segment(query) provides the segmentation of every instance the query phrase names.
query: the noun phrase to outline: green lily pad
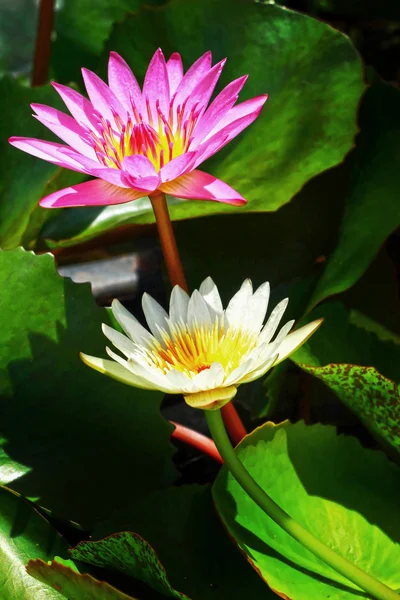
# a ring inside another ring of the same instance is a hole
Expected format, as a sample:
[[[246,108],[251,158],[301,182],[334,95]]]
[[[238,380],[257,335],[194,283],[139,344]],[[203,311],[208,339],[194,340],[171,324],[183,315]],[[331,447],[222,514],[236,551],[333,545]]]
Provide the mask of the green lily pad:
[[[99,356],[105,356],[105,340],[101,330],[101,322],[108,320],[106,310],[96,307],[88,284],[78,284],[58,276],[52,255],[36,256],[32,253],[18,249],[0,254],[0,281],[2,292],[0,302],[2,341],[0,352],[0,390],[1,436],[7,441],[3,448],[11,460],[27,467],[29,471],[10,483],[11,487],[25,496],[39,498],[39,503],[61,517],[89,524],[107,516],[112,510],[129,502],[132,495],[144,494],[172,482],[176,474],[171,459],[174,450],[170,442],[172,427],[159,414],[162,393],[139,390],[118,383],[86,367],[79,359],[79,352],[84,351]]]
[[[335,428],[321,425],[306,426],[302,421],[294,425],[287,422],[277,426],[267,423],[246,437],[237,449],[237,455],[263,489],[287,512],[323,542],[395,590],[400,589],[400,574],[398,568],[400,557],[400,523],[397,517],[400,488],[400,470],[381,453],[362,448],[356,438],[337,436]],[[253,502],[223,466],[213,487],[213,494],[216,507],[225,526],[249,561],[260,575],[280,595],[298,600],[329,597],[344,600],[369,597],[317,558],[282,530]]]
[[[234,547],[220,524],[213,506],[209,486],[187,485],[152,493],[145,498],[133,498],[129,509],[115,514],[109,521],[100,525],[94,533],[95,540],[116,532],[133,531],[147,541],[156,553],[165,569],[172,587],[194,600],[240,600],[247,596],[253,600],[272,600],[276,596],[269,590]],[[134,560],[142,560],[142,556],[137,553],[140,547],[129,544],[129,558],[124,551],[115,558],[108,555],[103,565],[116,568],[123,573],[128,573],[137,577],[138,573],[134,566]],[[153,559],[152,554],[149,558],[149,569]],[[73,550],[73,556],[78,556]]]
[[[142,537],[133,532],[126,531],[117,533],[97,541],[83,541],[70,551],[71,557],[75,560],[93,565],[118,571],[141,580],[158,592],[169,598],[177,598],[189,600],[187,596],[173,589],[168,580],[166,572],[153,549]]]
[[[98,0],[94,3],[89,0],[68,0],[60,5],[59,10],[56,10],[54,27],[56,34],[55,39],[52,44],[51,63],[51,73],[56,80],[62,83],[67,83],[71,81],[81,81],[81,68],[85,67],[94,70],[98,64],[99,56],[115,22],[121,20],[129,12],[138,10],[142,0]]]
[[[357,141],[353,179],[341,225],[337,246],[329,258],[324,272],[319,281],[310,303],[310,308],[328,296],[338,293],[352,286],[360,277],[374,258],[385,239],[400,223],[400,204],[398,200],[398,191],[400,184],[400,92],[391,85],[380,83],[372,86],[366,93],[361,103],[359,120],[361,132]]]
[[[129,596],[107,583],[96,579],[88,574],[82,574],[56,561],[47,564],[41,560],[37,560],[28,562],[27,571],[32,577],[57,590],[57,598],[65,597],[71,600],[136,600],[131,596]]]
[[[68,545],[55,530],[28,502],[9,490],[0,487],[0,597],[5,600],[61,600],[60,594],[35,581],[26,573],[25,566],[30,559],[50,560],[55,554],[67,556]]]

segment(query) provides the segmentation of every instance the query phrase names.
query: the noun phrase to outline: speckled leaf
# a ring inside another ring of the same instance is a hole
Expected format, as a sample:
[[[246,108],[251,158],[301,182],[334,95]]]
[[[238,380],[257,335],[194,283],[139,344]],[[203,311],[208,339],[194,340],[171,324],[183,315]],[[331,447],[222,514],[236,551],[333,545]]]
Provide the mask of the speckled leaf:
[[[124,505],[132,494],[139,495],[169,484],[176,476],[171,459],[174,450],[170,442],[172,427],[159,414],[162,393],[139,390],[120,384],[86,367],[79,359],[79,352],[83,351],[104,357],[106,342],[101,331],[101,321],[107,321],[107,312],[96,306],[88,284],[78,284],[58,276],[52,255],[37,256],[21,249],[0,253],[0,321],[2,329],[2,343],[0,347],[0,424],[6,455],[30,470],[9,484],[14,489],[29,497],[40,498],[39,502],[58,516],[89,524],[107,516],[111,510]]]
[[[132,597],[127,595],[105,582],[96,579],[88,574],[81,574],[66,566],[55,561],[47,564],[41,560],[30,561],[27,567],[27,572],[34,578],[58,591],[57,598],[65,597],[69,600],[136,600]]]
[[[397,198],[400,185],[400,92],[391,85],[380,83],[372,86],[366,93],[361,104],[359,120],[361,131],[357,141],[353,179],[341,225],[337,246],[330,256],[310,303],[310,308],[331,294],[336,294],[352,286],[360,277],[374,258],[385,239],[400,223],[400,203]]]
[[[398,385],[394,382],[384,377],[374,367],[362,367],[355,365],[331,364],[324,367],[315,368],[304,365],[300,365],[304,370],[319,378],[335,392],[339,397],[351,410],[357,414],[368,429],[400,453],[400,397]]]
[[[173,589],[169,583],[165,569],[160,562],[153,548],[141,537],[134,533],[126,531],[114,534],[98,541],[81,542],[70,552],[73,559],[93,565],[118,571],[141,580],[155,590],[167,597],[184,599],[189,600],[187,596]]]
[[[9,490],[0,487],[0,599],[5,600],[61,600],[60,594],[33,580],[26,574],[25,565],[31,559],[51,560],[55,555],[67,556],[67,544],[56,531],[28,502]]]
[[[302,421],[294,425],[287,422],[280,425],[268,423],[260,427],[246,437],[237,449],[237,455],[255,479],[278,504],[312,533],[335,550],[394,589],[400,591],[400,575],[398,567],[400,559],[400,522],[398,518],[398,499],[400,492],[400,469],[382,453],[364,449],[356,439],[337,435],[336,428],[320,425],[306,426]],[[224,524],[242,551],[263,579],[282,596],[297,600],[332,598],[339,600],[365,599],[369,597],[318,559],[281,529],[249,498],[224,466],[218,476],[213,488],[215,504]]]

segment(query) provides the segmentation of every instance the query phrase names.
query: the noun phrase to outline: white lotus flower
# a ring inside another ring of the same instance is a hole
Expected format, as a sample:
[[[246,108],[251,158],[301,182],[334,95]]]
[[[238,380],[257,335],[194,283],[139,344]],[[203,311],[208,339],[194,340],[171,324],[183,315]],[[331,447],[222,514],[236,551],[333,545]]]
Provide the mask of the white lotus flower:
[[[235,396],[238,386],[261,377],[273,366],[282,361],[301,346],[320,326],[322,319],[316,320],[291,333],[294,321],[288,321],[273,339],[289,300],[283,299],[274,309],[264,326],[270,292],[269,283],[264,283],[253,293],[252,282],[247,278],[224,310],[217,287],[209,276],[190,296],[178,286],[173,289],[170,300],[169,314],[148,294],[143,294],[143,310],[151,333],[146,329],[115,299],[112,304],[113,314],[127,335],[122,334],[103,323],[103,332],[125,359],[107,347],[107,353],[114,360],[106,360],[82,354],[81,358],[89,366],[113,378],[135,387],[161,391],[172,394],[183,394],[186,401],[190,406],[205,409],[216,409],[227,403]]]

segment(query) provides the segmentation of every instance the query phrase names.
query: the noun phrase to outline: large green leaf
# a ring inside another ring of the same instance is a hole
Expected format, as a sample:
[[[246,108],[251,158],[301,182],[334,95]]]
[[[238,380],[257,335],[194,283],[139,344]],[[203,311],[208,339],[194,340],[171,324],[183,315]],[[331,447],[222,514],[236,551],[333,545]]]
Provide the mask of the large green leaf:
[[[32,253],[18,249],[0,254],[0,283],[2,291],[0,302],[2,337],[0,356],[1,435],[7,440],[5,450],[11,459],[30,468],[29,472],[10,484],[13,488],[29,497],[39,497],[41,503],[58,515],[77,521],[92,522],[107,515],[111,510],[128,502],[131,495],[140,495],[171,482],[174,476],[171,460],[173,449],[169,441],[172,428],[158,413],[163,394],[134,389],[116,382],[86,367],[79,359],[79,350],[101,356],[105,355],[105,339],[101,332],[101,320],[107,320],[107,312],[95,306],[88,284],[76,284],[57,275],[52,255],[36,256]]]
[[[189,600],[187,596],[173,589],[168,580],[165,570],[153,549],[143,538],[135,533],[126,531],[117,533],[97,541],[83,541],[71,551],[71,557],[75,560],[84,562],[93,565],[118,571],[141,580],[158,592],[169,598],[177,598]]]
[[[398,200],[398,191],[400,184],[400,92],[390,85],[381,83],[372,86],[365,94],[360,108],[360,126],[361,130],[357,143],[353,179],[344,214],[337,246],[330,257],[310,303],[312,307],[326,297],[340,292],[354,284],[372,261],[385,239],[400,224],[400,204]]]
[[[241,95],[241,101],[266,92],[270,96],[261,116],[247,131],[203,167],[239,190],[249,201],[248,206],[239,209],[211,202],[182,201],[171,206],[172,219],[181,219],[223,212],[264,211],[275,210],[290,200],[310,178],[341,161],[352,145],[355,132],[356,109],[363,87],[360,59],[347,38],[327,25],[310,17],[269,4],[263,5],[241,0],[204,0],[200,2],[173,0],[164,7],[155,9],[147,7],[116,24],[106,50],[117,50],[127,59],[139,79],[143,78],[149,60],[156,47],[161,46],[166,54],[176,51],[181,53],[187,67],[207,49],[213,50],[215,61],[228,56],[222,79],[224,84],[246,73],[250,76]],[[117,211],[104,209],[108,216],[101,218],[99,209],[92,209],[92,219],[100,223],[103,231],[123,222],[152,222],[154,218],[149,203],[144,201],[145,212],[126,206]],[[87,216],[78,209],[69,209],[76,213],[77,231],[87,228]],[[83,226],[79,227],[79,218],[83,218]]]
[[[374,367],[361,367],[356,365],[342,364],[331,364],[323,367],[309,367],[305,365],[300,365],[304,370],[319,378],[336,393],[339,398],[354,412],[358,415],[368,429],[386,444],[391,446],[400,453],[400,397],[398,385],[389,379],[385,378]]]
[[[56,597],[61,598],[60,594],[70,600],[135,600],[133,597],[129,596],[103,581],[98,580],[86,573],[82,574],[61,563],[53,560],[49,565],[39,559],[28,563],[27,570],[30,575],[41,582],[58,590]],[[54,598],[50,594],[49,598]]]
[[[254,478],[279,505],[323,542],[394,589],[400,589],[400,576],[398,568],[400,557],[400,522],[397,517],[400,488],[400,470],[381,453],[362,448],[356,438],[337,436],[335,428],[318,425],[306,426],[301,422],[294,425],[287,422],[277,426],[267,423],[246,437],[237,449],[238,456]],[[261,576],[278,592],[296,600],[331,597],[340,600],[346,600],[369,597],[318,559],[281,529],[253,502],[223,466],[214,485],[213,494],[217,509],[230,534]]]
[[[0,486],[0,597],[5,600],[61,600],[60,594],[35,581],[26,573],[25,566],[30,559],[50,560],[56,555],[67,556],[67,544],[48,522],[25,501],[16,494]]]
[[[33,57],[35,41],[38,6],[34,0],[24,0],[23,4],[21,3],[17,4],[10,2],[2,2],[0,5],[0,76],[3,72],[29,73]]]
[[[141,4],[140,0],[98,0],[94,3],[90,0],[65,0],[55,14],[55,39],[52,44],[51,69],[53,75],[58,82],[81,81],[80,69],[83,67],[95,69],[98,63],[98,58],[102,51],[104,43],[109,36],[114,23],[121,20],[128,11],[137,10]]]
[[[37,233],[45,219],[50,216],[49,211],[36,207],[40,199],[55,190],[82,181],[83,175],[69,171],[63,171],[57,166],[29,155],[9,145],[8,138],[14,135],[54,139],[47,131],[31,114],[30,103],[45,103],[62,109],[62,103],[50,85],[32,89],[25,87],[8,77],[0,81],[0,152],[2,159],[0,165],[0,247],[4,249],[13,248],[21,244],[33,212],[36,212],[35,234]],[[26,240],[28,244],[32,240]]]
[[[218,520],[213,506],[209,487],[192,485],[180,487],[172,487],[165,491],[155,492],[143,499],[134,498],[129,509],[123,513],[116,514],[108,523],[104,523],[94,534],[95,538],[123,530],[133,531],[141,536],[150,544],[165,567],[171,585],[194,600],[242,600],[246,596],[254,600],[267,600],[275,597],[257,576],[233,546]],[[128,564],[127,558],[122,558],[119,570],[125,573]],[[136,556],[132,555],[130,561],[130,570]],[[130,544],[130,552],[138,551]],[[113,565],[117,566],[114,558]]]

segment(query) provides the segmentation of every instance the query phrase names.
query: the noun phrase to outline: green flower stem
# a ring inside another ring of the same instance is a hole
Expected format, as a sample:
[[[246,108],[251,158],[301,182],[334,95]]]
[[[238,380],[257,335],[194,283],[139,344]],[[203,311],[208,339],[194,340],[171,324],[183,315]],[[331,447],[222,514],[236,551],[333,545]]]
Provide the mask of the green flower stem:
[[[265,513],[285,531],[315,555],[335,570],[343,575],[363,590],[378,600],[400,600],[400,596],[384,584],[377,580],[349,561],[332,550],[306,530],[275,503],[250,475],[236,455],[225,429],[220,410],[205,411],[208,425],[211,435],[224,461],[226,466],[244,490]]]

